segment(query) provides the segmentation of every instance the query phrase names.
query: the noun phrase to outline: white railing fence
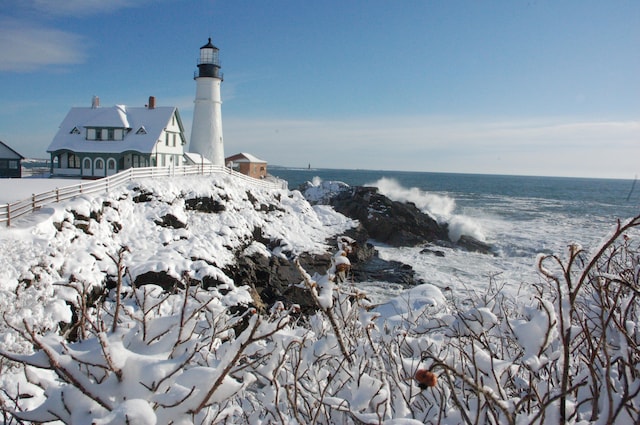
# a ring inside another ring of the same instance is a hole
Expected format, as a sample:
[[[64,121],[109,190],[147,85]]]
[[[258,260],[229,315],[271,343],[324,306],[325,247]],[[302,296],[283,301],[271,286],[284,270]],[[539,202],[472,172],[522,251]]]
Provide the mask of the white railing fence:
[[[285,181],[275,182],[268,179],[259,180],[237,172],[225,167],[208,164],[201,165],[173,167],[155,167],[133,168],[128,169],[111,176],[61,188],[50,191],[32,195],[30,199],[23,200],[8,204],[0,205],[0,223],[6,223],[6,226],[10,226],[12,220],[24,215],[31,213],[45,205],[70,199],[81,195],[108,191],[132,180],[137,178],[158,177],[167,177],[224,173],[246,181],[256,186],[268,189],[288,189]]]

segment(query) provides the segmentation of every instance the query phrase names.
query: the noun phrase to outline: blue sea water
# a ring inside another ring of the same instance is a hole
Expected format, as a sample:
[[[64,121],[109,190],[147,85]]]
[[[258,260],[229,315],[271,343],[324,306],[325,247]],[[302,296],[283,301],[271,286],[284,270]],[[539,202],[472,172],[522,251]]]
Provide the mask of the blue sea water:
[[[498,281],[516,294],[521,287],[540,279],[534,263],[539,253],[563,254],[570,243],[578,243],[587,250],[595,249],[614,228],[618,220],[624,220],[640,214],[640,183],[636,186],[634,180],[492,175],[364,170],[314,169],[271,168],[270,173],[287,181],[290,189],[295,189],[305,182],[314,180],[341,181],[351,186],[366,185],[379,187],[380,191],[393,199],[411,201],[438,220],[449,224],[450,234],[454,239],[461,234],[468,234],[491,244],[498,255],[491,256],[446,249],[444,258],[423,254],[422,247],[404,248],[377,247],[383,257],[400,260],[411,265],[422,279],[439,287],[455,287],[459,292],[484,288],[490,282]],[[393,288],[380,281],[379,286],[393,292]]]

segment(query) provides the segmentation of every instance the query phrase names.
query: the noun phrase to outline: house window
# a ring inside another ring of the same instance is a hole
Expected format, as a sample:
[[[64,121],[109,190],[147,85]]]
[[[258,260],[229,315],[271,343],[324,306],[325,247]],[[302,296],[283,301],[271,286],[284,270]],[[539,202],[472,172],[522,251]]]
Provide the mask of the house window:
[[[90,169],[91,167],[91,160],[89,158],[85,158],[83,162],[83,168],[86,169]]]
[[[96,164],[96,169],[101,170],[104,168],[104,161],[101,159],[99,157],[96,161],[95,166]]]
[[[162,154],[161,155],[161,166],[166,166],[166,155]]]
[[[68,153],[68,168],[80,169],[80,158],[76,156],[76,155],[72,153]]]
[[[14,160],[9,160],[9,169],[18,169],[18,161]]]
[[[169,146],[169,133],[167,132],[165,132],[165,145],[168,146]]]
[[[147,134],[147,132],[145,128],[143,127],[145,126],[141,126],[136,132],[136,134]]]
[[[81,134],[80,129],[79,131],[78,127],[74,127],[70,132],[70,134]]]
[[[176,145],[176,136],[177,136],[174,132],[172,135],[172,146],[175,147]]]
[[[86,140],[123,140],[124,136],[124,128],[87,128],[87,133]]]
[[[110,170],[115,170],[116,164],[116,163],[115,159],[111,158],[107,160],[107,168]]]

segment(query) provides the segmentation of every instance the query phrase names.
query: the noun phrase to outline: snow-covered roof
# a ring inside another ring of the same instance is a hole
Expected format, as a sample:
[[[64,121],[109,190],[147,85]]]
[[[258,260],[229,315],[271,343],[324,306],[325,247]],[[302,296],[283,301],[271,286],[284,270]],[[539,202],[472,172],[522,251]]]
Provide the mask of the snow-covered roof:
[[[177,108],[172,106],[151,108],[143,107],[127,107],[123,104],[110,107],[73,107],[68,113],[48,148],[47,153],[66,149],[76,152],[86,152],[115,153],[127,151],[151,152],[162,133],[169,123],[174,113],[178,115]],[[86,140],[86,127],[119,128],[131,129],[125,135],[123,140]],[[75,127],[80,130],[72,133]],[[137,131],[143,126],[144,131]]]
[[[24,159],[24,157],[7,145],[4,142],[0,141],[0,158],[7,158]]]
[[[227,158],[225,162],[228,161],[232,161],[238,163],[244,162],[257,163],[267,163],[267,161],[263,160],[260,159],[253,155],[246,153],[238,153]]]
[[[198,153],[186,152],[185,151],[184,156],[185,158],[189,164],[197,165],[204,164],[210,164],[211,162],[210,160]]]
[[[131,128],[128,121],[127,114],[127,109],[125,105],[115,105],[114,107],[100,108],[90,108],[88,109],[96,112],[85,115],[89,119],[81,124],[85,127],[103,127],[126,128]]]

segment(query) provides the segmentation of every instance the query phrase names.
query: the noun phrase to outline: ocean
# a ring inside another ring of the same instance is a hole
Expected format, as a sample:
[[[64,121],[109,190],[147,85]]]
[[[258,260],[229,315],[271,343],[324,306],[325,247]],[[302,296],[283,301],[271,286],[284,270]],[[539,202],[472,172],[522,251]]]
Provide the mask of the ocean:
[[[270,173],[287,181],[291,190],[314,178],[326,181],[340,181],[352,186],[362,185],[375,186],[392,199],[410,201],[439,221],[449,223],[451,237],[455,239],[461,234],[471,235],[492,245],[495,251],[495,256],[439,247],[445,253],[444,258],[424,253],[422,247],[391,248],[374,243],[383,258],[401,261],[412,266],[421,279],[446,291],[459,299],[486,292],[489,284],[511,293],[514,297],[530,295],[531,284],[541,280],[536,268],[537,254],[557,254],[564,256],[568,246],[575,242],[588,251],[596,249],[615,227],[617,222],[640,214],[640,184],[636,185],[634,180],[490,175],[394,171],[275,168],[270,168]],[[370,282],[365,285],[375,301],[382,301],[407,288],[383,282]]]

